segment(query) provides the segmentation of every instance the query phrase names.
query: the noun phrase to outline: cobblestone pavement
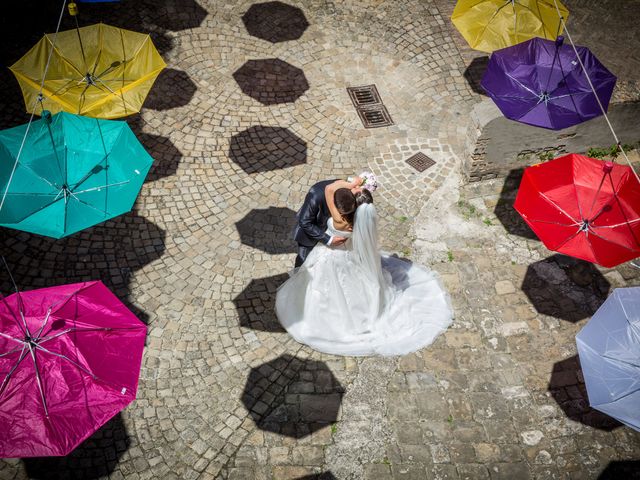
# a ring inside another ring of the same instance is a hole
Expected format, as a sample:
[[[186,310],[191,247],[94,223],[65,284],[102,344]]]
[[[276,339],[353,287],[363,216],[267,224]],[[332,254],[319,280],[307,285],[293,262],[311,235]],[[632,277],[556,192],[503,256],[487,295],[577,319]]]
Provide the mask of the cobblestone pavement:
[[[542,479],[639,478],[640,436],[588,408],[573,337],[612,287],[637,283],[637,271],[628,266],[604,272],[549,254],[521,223],[513,210],[514,178],[461,186],[460,159],[471,152],[477,131],[470,111],[482,99],[464,75],[471,57],[448,21],[454,3],[441,0],[316,0],[257,3],[245,1],[144,0],[130,4],[81,5],[81,22],[101,21],[151,33],[169,66],[154,87],[142,113],[128,120],[156,161],[133,212],[64,240],[55,241],[9,230],[0,231],[0,245],[21,288],[100,278],[149,325],[138,399],[67,458],[1,461],[0,478],[255,479]],[[273,314],[274,293],[293,263],[295,247],[289,239],[295,213],[310,185],[321,179],[347,176],[367,167],[378,174],[383,186],[377,195],[384,248],[437,269],[451,293],[456,314],[454,325],[431,347],[406,357],[357,359],[322,355],[296,343],[280,328]],[[375,83],[396,125],[364,130],[345,88]],[[3,128],[24,121],[17,87],[5,69],[0,75]],[[437,163],[419,174],[403,161],[420,150]],[[4,61],[14,60],[26,50],[28,43],[14,45]]]

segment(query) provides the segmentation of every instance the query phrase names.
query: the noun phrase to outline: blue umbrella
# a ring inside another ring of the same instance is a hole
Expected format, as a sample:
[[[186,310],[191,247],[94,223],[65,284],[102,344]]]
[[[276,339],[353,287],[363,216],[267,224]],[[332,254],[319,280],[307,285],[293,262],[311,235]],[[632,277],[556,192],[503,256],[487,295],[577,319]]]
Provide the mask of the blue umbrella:
[[[125,122],[97,119],[60,112],[52,116],[45,110],[40,120],[24,125],[0,131],[0,225],[55,238],[61,238],[102,222],[131,210],[153,161]]]
[[[591,406],[640,432],[640,287],[616,288],[584,328],[578,333],[576,340],[589,400]]]

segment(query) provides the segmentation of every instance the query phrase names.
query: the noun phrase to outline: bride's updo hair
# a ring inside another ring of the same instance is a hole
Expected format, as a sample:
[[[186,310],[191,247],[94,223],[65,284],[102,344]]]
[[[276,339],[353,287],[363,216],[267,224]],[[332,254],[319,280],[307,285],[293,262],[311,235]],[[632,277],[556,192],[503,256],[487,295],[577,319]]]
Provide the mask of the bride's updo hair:
[[[363,204],[372,204],[373,202],[373,197],[370,191],[366,189],[362,189],[361,191],[355,194],[356,206],[357,207],[358,207]]]

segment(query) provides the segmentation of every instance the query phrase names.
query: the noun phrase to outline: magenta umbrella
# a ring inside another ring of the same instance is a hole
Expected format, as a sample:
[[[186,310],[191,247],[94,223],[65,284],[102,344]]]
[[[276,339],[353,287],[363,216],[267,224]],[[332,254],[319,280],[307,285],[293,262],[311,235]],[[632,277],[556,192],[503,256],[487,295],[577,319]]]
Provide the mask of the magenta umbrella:
[[[146,326],[112,294],[102,282],[93,281],[34,290],[14,294],[0,301],[0,433],[0,457],[7,458],[67,455],[117,413],[135,399],[146,332]]]

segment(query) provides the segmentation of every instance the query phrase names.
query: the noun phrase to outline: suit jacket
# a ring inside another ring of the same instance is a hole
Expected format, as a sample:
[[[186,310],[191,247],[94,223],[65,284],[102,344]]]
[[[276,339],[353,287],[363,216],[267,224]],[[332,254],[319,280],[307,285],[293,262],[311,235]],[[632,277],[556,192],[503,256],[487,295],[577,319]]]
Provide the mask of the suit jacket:
[[[326,180],[317,183],[311,187],[300,210],[297,214],[297,223],[294,232],[294,238],[297,243],[304,246],[313,247],[319,242],[326,244],[330,241],[330,236],[325,233],[328,220],[331,216],[325,199],[325,187],[336,180]]]

